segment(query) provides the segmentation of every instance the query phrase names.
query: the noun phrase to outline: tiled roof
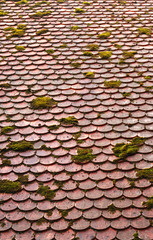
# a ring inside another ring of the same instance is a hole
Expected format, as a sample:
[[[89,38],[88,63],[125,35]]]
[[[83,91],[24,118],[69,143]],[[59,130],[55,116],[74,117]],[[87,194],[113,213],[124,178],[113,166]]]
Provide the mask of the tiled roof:
[[[74,239],[87,240],[153,240],[152,221],[153,214],[152,209],[148,210],[144,203],[153,196],[152,185],[148,178],[140,178],[136,171],[152,167],[153,125],[152,99],[153,83],[153,40],[152,36],[153,14],[152,0],[89,0],[85,2],[77,0],[61,0],[37,1],[22,1],[18,2],[5,0],[0,2],[0,126],[2,130],[0,138],[1,157],[0,176],[1,180],[9,180],[17,183],[18,190],[13,193],[1,189],[6,181],[0,182],[0,240],[70,240]],[[116,157],[112,149],[118,143],[129,143],[136,135],[145,139],[145,143],[139,147],[138,152],[126,158],[115,161]],[[33,109],[31,101],[39,97],[51,98],[50,108]],[[29,143],[26,151],[17,151],[15,143],[25,140]],[[84,162],[78,163],[77,149],[85,149]],[[75,124],[68,124],[60,120],[74,115]],[[120,81],[116,87],[108,87],[105,81]],[[107,32],[109,36],[97,35]],[[5,126],[13,126],[9,131]],[[80,8],[78,13],[74,12],[76,8]],[[39,16],[32,16],[35,12]],[[103,57],[103,51],[107,51]]]

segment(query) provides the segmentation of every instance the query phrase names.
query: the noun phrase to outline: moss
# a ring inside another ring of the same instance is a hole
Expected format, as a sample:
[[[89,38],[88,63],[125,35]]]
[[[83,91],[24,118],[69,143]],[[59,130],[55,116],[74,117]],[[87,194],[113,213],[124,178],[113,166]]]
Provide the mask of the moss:
[[[21,183],[19,182],[15,182],[5,179],[4,180],[0,180],[0,193],[15,193],[21,191]]]
[[[83,74],[86,76],[84,77],[90,78],[94,78],[95,74],[94,72],[87,72]]]
[[[29,179],[29,175],[28,174],[26,175],[22,175],[18,176],[18,181],[22,184],[27,184]]]
[[[62,188],[64,184],[64,182],[56,180],[54,181],[54,185],[55,185],[60,188]]]
[[[15,3],[16,6],[26,4],[27,6],[28,2],[27,0],[21,0]]]
[[[131,93],[129,92],[124,92],[121,94],[125,97],[127,97],[131,95]]]
[[[113,204],[112,204],[108,206],[108,211],[113,214],[115,213],[117,209],[116,208]]]
[[[47,49],[49,50],[45,50],[49,55],[50,53],[50,55],[54,53],[54,50],[52,49]]]
[[[103,52],[99,52],[99,56],[103,59],[109,59],[111,57],[112,53],[112,51],[101,51]]]
[[[145,76],[144,79],[149,80],[153,79],[152,78],[152,76]]]
[[[137,137],[133,138],[130,142],[131,143],[124,144],[126,143],[117,143],[112,149],[114,153],[118,158],[117,160],[122,159],[126,160],[126,157],[136,154],[138,151],[140,146],[144,144],[145,140],[145,138]]]
[[[83,3],[84,5],[88,5],[89,7],[90,3],[91,2],[84,1]]]
[[[133,236],[134,238],[131,240],[141,240],[138,235],[138,232],[134,233]]]
[[[60,213],[62,217],[66,217],[68,215],[69,211],[67,210],[59,210]]]
[[[86,163],[94,159],[95,157],[96,156],[92,154],[92,149],[81,149],[81,148],[77,150],[77,155],[73,155],[72,158],[72,160],[76,163],[81,164]]]
[[[59,122],[65,125],[78,125],[78,121],[74,116],[70,116],[66,118],[62,118],[58,121],[61,121]]]
[[[76,8],[75,11],[75,13],[84,13],[86,11],[80,8]]]
[[[59,126],[57,125],[50,125],[52,126],[48,126],[49,130],[55,130],[59,129]]]
[[[32,18],[40,18],[44,16],[47,16],[51,14],[51,11],[39,11],[29,16]]]
[[[84,53],[83,51],[83,55],[86,56],[93,56],[93,53],[89,51],[85,51]]]
[[[4,84],[0,84],[0,87],[3,88],[11,88],[11,84],[7,83],[2,83]]]
[[[4,31],[11,31],[10,35],[6,38],[19,37],[25,36],[24,35],[26,28],[26,24],[18,24],[16,28],[12,27],[8,27],[4,28]]]
[[[148,168],[140,170],[137,170],[136,176],[140,178],[145,178],[149,180],[151,182],[153,182],[153,166],[152,168]]]
[[[73,31],[77,31],[79,28],[76,24],[75,26],[71,26],[71,30]]]
[[[34,99],[33,99],[31,103],[31,108],[36,109],[47,109],[51,108],[56,105],[56,103],[52,98],[48,97],[38,97]]]
[[[14,142],[11,143],[7,145],[9,150],[11,150],[19,152],[23,152],[28,150],[32,150],[33,148],[33,144],[30,142],[23,140],[22,141]]]
[[[129,183],[132,188],[136,187],[135,186],[135,182],[134,181],[130,181]]]
[[[146,92],[151,92],[151,91],[153,88],[153,86],[147,86],[149,87],[145,87]]]
[[[150,198],[145,202],[143,202],[143,205],[146,206],[147,209],[149,210],[153,208],[153,196]]]
[[[40,185],[37,191],[38,195],[39,193],[40,195],[45,197],[45,199],[50,200],[52,200],[55,196],[56,195],[54,191],[49,188],[51,187],[47,186]]]
[[[25,47],[20,45],[16,45],[15,48],[19,51],[24,51],[25,49]]]
[[[135,51],[124,51],[123,54],[124,59],[132,58],[137,52]]]
[[[11,161],[8,159],[3,159],[2,162],[1,166],[3,167],[6,166],[10,166],[11,165]]]
[[[41,218],[40,219],[36,221],[36,225],[40,226],[41,225],[44,223],[49,222],[44,218],[43,217]]]
[[[145,34],[150,36],[151,34],[151,29],[147,28],[138,28],[138,34]]]
[[[117,81],[113,80],[115,81],[111,80],[113,81],[104,81],[104,86],[108,88],[117,88],[121,85],[121,81],[119,80]]]
[[[81,65],[81,63],[79,62],[72,62],[71,65],[72,67],[79,68]]]
[[[114,47],[118,49],[121,49],[122,47],[122,45],[116,44],[114,44]]]
[[[89,44],[88,43],[87,48],[89,48],[90,51],[97,51],[99,49],[99,45],[97,44]]]
[[[5,126],[7,127],[3,127],[1,130],[1,135],[4,135],[14,130],[15,128],[15,126]]]
[[[42,29],[38,31],[37,30],[36,35],[41,35],[48,32],[48,29]]]
[[[112,34],[109,32],[105,32],[100,34],[99,33],[98,38],[102,39],[106,39]]]
[[[3,16],[9,15],[8,14],[8,12],[4,11],[0,9],[0,17]]]
[[[125,61],[125,59],[123,58],[118,60],[120,61],[118,63],[119,65],[126,64]]]

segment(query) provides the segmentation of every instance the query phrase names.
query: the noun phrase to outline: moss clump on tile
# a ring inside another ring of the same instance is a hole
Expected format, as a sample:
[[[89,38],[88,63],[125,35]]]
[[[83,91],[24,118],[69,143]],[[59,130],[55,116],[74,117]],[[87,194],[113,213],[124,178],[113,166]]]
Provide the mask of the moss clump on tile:
[[[8,14],[8,12],[4,11],[0,9],[0,17],[3,16],[9,15]]]
[[[112,51],[101,51],[103,52],[99,52],[99,56],[103,59],[109,59],[112,55]]]
[[[31,108],[36,109],[47,109],[51,108],[57,104],[52,98],[48,97],[38,97],[34,99],[33,99],[31,103]]]
[[[62,118],[59,120],[61,124],[68,125],[78,125],[78,121],[74,116],[70,116],[66,118]]]
[[[94,72],[87,72],[83,74],[85,75],[84,76],[87,78],[94,78],[95,74]]]
[[[82,164],[86,163],[93,160],[95,157],[96,156],[92,154],[92,149],[81,149],[81,148],[77,150],[77,155],[73,155],[72,158],[72,159],[75,163]]]
[[[18,152],[23,152],[28,150],[32,150],[33,148],[33,144],[30,142],[23,140],[21,141],[15,142],[11,142],[11,143],[7,145],[9,150],[12,150]]]
[[[55,184],[58,188],[62,188],[64,184],[64,182],[56,180],[54,182],[54,186]]]
[[[11,161],[8,159],[3,159],[2,162],[1,167],[8,166],[12,165],[11,164]]]
[[[149,210],[153,208],[153,196],[150,198],[145,202],[144,201],[142,205],[144,206]]]
[[[134,51],[124,51],[123,54],[124,59],[126,59],[134,57],[134,55],[138,52]]]
[[[126,158],[127,157],[133,155],[137,153],[140,147],[141,146],[143,145],[146,139],[144,138],[138,137],[133,138],[130,142],[131,143],[117,143],[112,149],[116,157],[117,157],[119,158],[113,161],[121,160],[125,160]]]
[[[149,28],[138,28],[138,34],[145,34],[150,36],[151,34],[151,29]]]
[[[49,55],[50,53],[50,55],[54,53],[54,50],[52,49],[47,49],[49,50],[45,50]]]
[[[59,126],[57,125],[50,125],[52,126],[48,126],[49,130],[55,130],[59,129]]]
[[[114,80],[110,81],[104,81],[104,86],[108,88],[117,88],[121,85],[121,81],[119,79],[118,81],[116,80],[112,81]]]
[[[141,240],[138,235],[138,232],[134,233],[133,236],[134,238],[131,240]]]
[[[72,62],[71,65],[72,67],[79,68],[81,65],[81,63],[79,62]]]
[[[77,31],[79,28],[76,24],[75,26],[71,26],[71,30],[73,31]]]
[[[36,35],[39,35],[37,36],[44,34],[48,32],[48,29],[42,29],[38,31],[37,30]]]
[[[40,226],[44,223],[49,222],[44,218],[43,217],[41,218],[40,219],[36,221],[36,225]]]
[[[153,79],[152,78],[152,76],[145,76],[144,79],[149,80]]]
[[[121,49],[122,47],[122,45],[116,44],[114,44],[114,47],[118,49]]]
[[[59,210],[60,213],[62,217],[66,217],[68,215],[69,211],[67,210]]]
[[[15,48],[19,51],[24,51],[25,49],[25,47],[20,45],[16,45]]]
[[[84,1],[83,4],[89,6],[90,4],[90,2]]]
[[[86,11],[80,8],[76,8],[75,11],[75,13],[84,13]]]
[[[97,44],[89,44],[88,43],[87,48],[89,48],[90,51],[97,51],[99,49],[99,45]]]
[[[26,4],[27,6],[28,2],[27,0],[21,0],[15,3],[16,7],[17,6],[25,4]]]
[[[18,180],[21,184],[25,184],[24,185],[28,183],[29,177],[28,173],[27,175],[22,175],[18,176]]]
[[[40,18],[44,16],[47,16],[51,14],[51,11],[39,11],[29,16],[32,18]]]
[[[21,183],[19,182],[15,182],[5,179],[4,180],[0,180],[0,193],[15,193],[21,191]]]
[[[85,56],[93,56],[93,53],[89,51],[84,51],[83,54]]]
[[[152,168],[148,168],[140,170],[137,170],[136,176],[140,178],[145,178],[149,180],[151,182],[153,182],[153,166]]]
[[[15,126],[5,126],[7,127],[3,127],[1,130],[1,135],[4,135],[14,130],[15,128]]]
[[[26,28],[26,24],[18,24],[16,28],[12,27],[8,27],[4,28],[4,31],[11,31],[10,36],[9,34],[7,38],[9,38],[7,39],[14,37],[20,37],[24,36],[24,35]]]
[[[121,94],[125,97],[128,97],[132,94],[129,92],[124,92]]]
[[[109,32],[105,32],[100,34],[99,33],[98,38],[102,39],[106,39],[112,34]]]
[[[45,199],[50,200],[52,200],[55,196],[56,195],[54,191],[49,188],[51,187],[47,186],[40,185],[37,191],[38,195],[39,193],[40,195],[45,197]]]
[[[4,84],[0,84],[0,87],[3,88],[11,88],[11,84],[7,83],[2,83]]]
[[[112,205],[109,205],[107,209],[110,213],[114,214],[115,213],[117,209],[114,205],[115,204],[110,204]]]

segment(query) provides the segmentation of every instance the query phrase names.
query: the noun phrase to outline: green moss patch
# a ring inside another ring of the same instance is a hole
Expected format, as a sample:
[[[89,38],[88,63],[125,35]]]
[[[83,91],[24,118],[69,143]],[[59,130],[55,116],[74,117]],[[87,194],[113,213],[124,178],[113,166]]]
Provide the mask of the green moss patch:
[[[3,16],[9,15],[8,14],[8,12],[1,10],[0,11],[0,17]]]
[[[50,125],[52,126],[48,126],[49,130],[55,130],[59,129],[59,126],[57,125]]]
[[[10,35],[7,36],[7,38],[17,37],[21,37],[24,36],[26,28],[26,24],[18,24],[16,28],[12,27],[8,27],[4,28],[4,31],[11,31]]]
[[[72,158],[72,159],[75,163],[82,164],[86,163],[93,160],[95,157],[96,156],[92,154],[92,149],[81,149],[81,148],[77,150],[77,155],[73,155]]]
[[[2,162],[1,167],[8,166],[12,165],[11,164],[11,161],[8,159],[3,159]]]
[[[153,208],[153,196],[150,198],[145,202],[143,202],[143,205],[149,210]]]
[[[38,31],[37,30],[36,35],[39,35],[37,36],[44,34],[48,32],[48,29],[42,29]]]
[[[112,51],[101,51],[103,52],[99,52],[99,56],[103,59],[109,59],[112,55]]]
[[[76,8],[75,11],[75,13],[84,13],[86,11],[80,8]]]
[[[110,204],[112,205],[109,205],[107,210],[111,213],[114,214],[115,213],[117,209],[114,205],[115,204]]]
[[[120,80],[118,81],[114,81],[116,80],[112,81],[114,80],[110,81],[104,81],[104,86],[108,88],[117,88],[121,85],[121,81]]]
[[[78,125],[78,121],[74,116],[70,116],[66,118],[62,118],[59,120],[61,124],[68,125]]]
[[[89,44],[88,43],[87,48],[89,48],[90,51],[97,51],[99,49],[99,45],[97,44]]]
[[[7,83],[2,83],[4,84],[0,84],[1,89],[2,88],[7,88],[5,89],[10,88],[11,88],[11,84]]]
[[[137,232],[133,234],[133,239],[131,240],[141,240],[138,235],[138,232]]]
[[[76,24],[75,26],[71,26],[71,30],[73,31],[77,31],[79,28]]]
[[[134,55],[138,52],[134,51],[124,51],[123,54],[124,59],[126,59],[134,57]]]
[[[44,16],[47,16],[51,14],[51,11],[39,11],[29,16],[32,18],[40,18]]]
[[[109,32],[105,32],[100,34],[99,33],[98,38],[102,39],[106,39],[112,34]]]
[[[137,170],[136,176],[140,178],[145,178],[149,180],[151,182],[153,182],[153,166],[152,168],[148,168],[140,170]]]
[[[28,2],[27,0],[22,0],[15,3],[16,7],[17,6],[25,4],[26,4],[27,6]]]
[[[133,155],[137,153],[140,147],[141,146],[143,145],[146,139],[144,138],[138,137],[133,138],[130,142],[131,143],[117,143],[112,149],[116,157],[117,157],[119,158],[114,161],[116,161],[120,159],[121,159],[125,160],[126,158],[127,157]]]
[[[33,144],[30,142],[23,140],[22,141],[14,142],[13,142],[9,144],[8,145],[8,149],[11,150],[18,152],[23,152],[28,150],[32,150],[33,148]]]
[[[151,34],[151,29],[149,28],[138,28],[138,34],[145,34],[150,36]]]
[[[89,78],[94,78],[95,74],[94,72],[87,72],[83,74],[86,76],[84,77]]]
[[[54,53],[54,50],[52,49],[47,49],[49,50],[45,50],[49,55],[50,53],[50,55]]]
[[[83,54],[85,56],[93,56],[93,53],[89,51],[84,51]]]
[[[14,182],[9,180],[3,179],[5,180],[0,180],[0,193],[15,193],[21,191],[21,183],[19,182]]]
[[[51,108],[57,104],[52,98],[48,97],[39,97],[35,98],[34,100],[32,100],[31,104],[31,108],[36,109],[47,109]]]
[[[20,45],[16,45],[15,48],[19,51],[24,51],[25,49],[25,47]]]
[[[49,188],[51,187],[47,186],[40,185],[37,191],[37,193],[45,197],[45,199],[50,200],[52,200],[55,196],[56,195],[54,191]]]
[[[28,174],[26,175],[22,175],[18,176],[18,181],[22,184],[27,184],[29,179],[29,175]]]
[[[3,127],[1,130],[1,135],[4,135],[14,130],[15,128],[15,126],[5,126],[7,127]]]

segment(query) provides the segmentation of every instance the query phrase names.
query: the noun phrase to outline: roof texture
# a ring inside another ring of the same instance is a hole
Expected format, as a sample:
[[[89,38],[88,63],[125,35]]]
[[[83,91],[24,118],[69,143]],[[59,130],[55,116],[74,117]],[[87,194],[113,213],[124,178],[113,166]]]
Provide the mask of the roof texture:
[[[14,182],[0,181],[0,240],[70,240],[74,239],[87,240],[153,240],[152,224],[153,210],[147,208],[146,202],[153,194],[150,176],[138,176],[137,171],[152,167],[153,125],[152,97],[153,69],[153,40],[152,36],[153,16],[152,0],[141,1],[89,0],[85,2],[77,0],[59,1],[55,0],[43,1],[23,1],[17,2],[5,0],[0,2],[0,120],[1,134],[0,139],[1,157],[0,176],[1,180],[9,180]],[[117,161],[112,148],[118,143],[130,143],[137,136],[144,138],[145,143],[129,150],[126,145],[119,146],[129,151],[126,157],[119,157]],[[8,126],[12,128],[3,128]]]

